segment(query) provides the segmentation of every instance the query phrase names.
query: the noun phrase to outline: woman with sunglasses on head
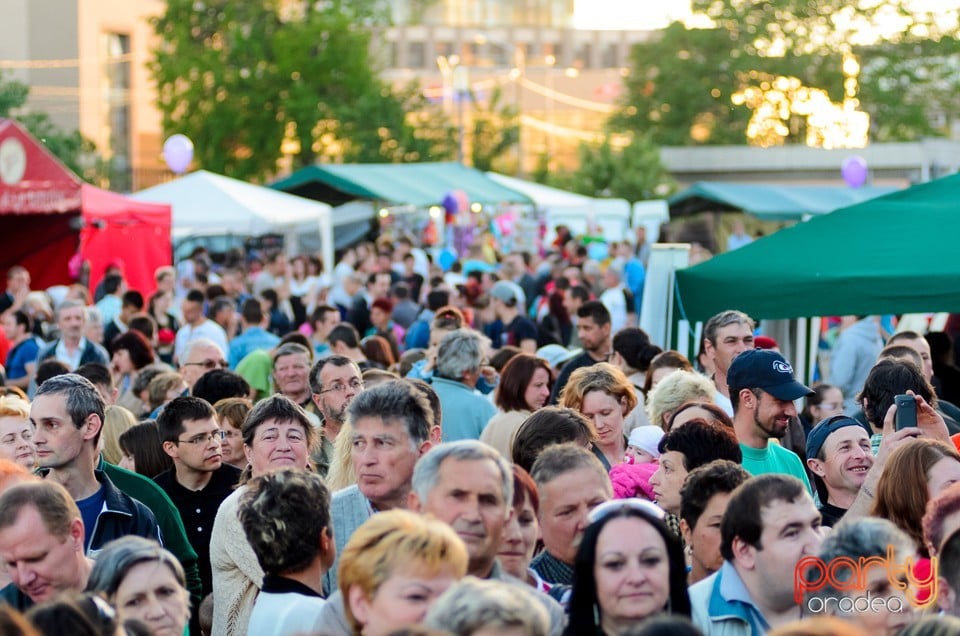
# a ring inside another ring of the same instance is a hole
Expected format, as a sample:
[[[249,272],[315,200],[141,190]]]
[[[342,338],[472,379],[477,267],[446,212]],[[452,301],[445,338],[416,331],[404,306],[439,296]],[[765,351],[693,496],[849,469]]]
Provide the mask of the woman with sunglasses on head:
[[[578,550],[574,567],[574,584],[569,604],[570,619],[565,634],[575,636],[594,634],[612,636],[650,617],[666,613],[689,617],[691,612],[686,580],[686,567],[680,542],[665,525],[663,511],[650,502],[638,499],[623,499],[606,502],[594,508],[588,517],[590,524],[584,534]]]

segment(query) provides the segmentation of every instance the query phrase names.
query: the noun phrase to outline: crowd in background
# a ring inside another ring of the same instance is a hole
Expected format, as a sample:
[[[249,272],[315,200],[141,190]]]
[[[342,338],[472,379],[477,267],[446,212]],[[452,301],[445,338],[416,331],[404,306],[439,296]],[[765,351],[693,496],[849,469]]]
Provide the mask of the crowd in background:
[[[960,631],[960,409],[953,405],[959,375],[949,334],[895,330],[873,316],[844,317],[822,382],[806,387],[774,341],[747,315],[732,308],[709,319],[695,359],[656,346],[638,325],[650,250],[644,232],[608,246],[584,245],[562,227],[545,253],[497,253],[481,237],[459,258],[439,258],[402,236],[349,247],[327,273],[316,256],[231,252],[214,261],[203,248],[175,267],[159,268],[150,289],[130,289],[121,262],[110,263],[93,292],[78,285],[32,291],[26,269],[10,268],[1,302],[5,394],[0,402],[0,632],[15,634],[455,634],[946,634]],[[890,567],[864,571],[852,566],[862,559],[888,559]]]

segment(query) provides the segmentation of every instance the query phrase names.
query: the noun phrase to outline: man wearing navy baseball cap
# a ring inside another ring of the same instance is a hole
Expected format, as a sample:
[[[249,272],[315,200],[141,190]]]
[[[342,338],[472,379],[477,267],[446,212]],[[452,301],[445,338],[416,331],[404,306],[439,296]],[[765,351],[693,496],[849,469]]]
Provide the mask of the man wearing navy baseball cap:
[[[862,424],[854,418],[844,415],[837,415],[820,421],[808,434],[806,448],[806,464],[814,476],[814,482],[819,498],[823,526],[831,527],[838,523],[856,498],[874,461],[871,449],[870,435]]]
[[[794,379],[792,366],[778,353],[771,350],[751,349],[741,353],[734,359],[727,372],[727,382],[734,411],[734,426],[743,454],[743,468],[752,475],[775,473],[791,475],[801,480],[812,495],[812,491],[806,471],[798,456],[777,443],[769,444],[771,439],[779,440],[785,435],[791,418],[797,417],[797,410],[793,401],[814,393],[811,389]]]

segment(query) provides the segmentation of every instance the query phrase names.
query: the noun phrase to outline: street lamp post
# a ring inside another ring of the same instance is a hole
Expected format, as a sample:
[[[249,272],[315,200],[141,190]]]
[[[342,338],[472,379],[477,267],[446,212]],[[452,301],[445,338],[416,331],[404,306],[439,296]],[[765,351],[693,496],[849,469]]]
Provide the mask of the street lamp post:
[[[453,85],[457,103],[458,150],[458,161],[463,164],[464,158],[464,140],[465,136],[464,125],[463,103],[469,92],[469,78],[468,69],[464,66],[458,65],[453,68]]]

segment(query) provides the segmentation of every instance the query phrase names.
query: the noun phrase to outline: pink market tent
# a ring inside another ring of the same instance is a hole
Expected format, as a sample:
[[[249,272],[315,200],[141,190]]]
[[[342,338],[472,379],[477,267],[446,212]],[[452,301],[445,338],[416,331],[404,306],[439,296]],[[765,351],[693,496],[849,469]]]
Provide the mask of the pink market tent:
[[[16,122],[0,118],[0,281],[11,266],[22,265],[28,269],[35,289],[73,282],[69,269],[70,260],[78,254],[91,265],[91,285],[95,285],[102,276],[107,262],[122,260],[128,285],[146,294],[153,290],[153,273],[156,268],[171,263],[170,209],[168,205],[144,203],[84,183]]]

